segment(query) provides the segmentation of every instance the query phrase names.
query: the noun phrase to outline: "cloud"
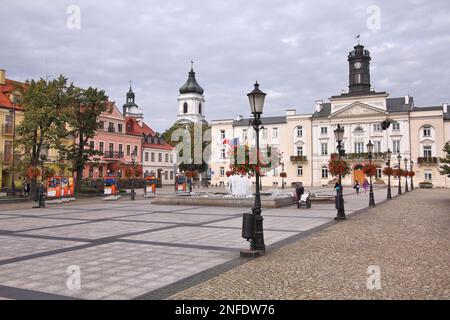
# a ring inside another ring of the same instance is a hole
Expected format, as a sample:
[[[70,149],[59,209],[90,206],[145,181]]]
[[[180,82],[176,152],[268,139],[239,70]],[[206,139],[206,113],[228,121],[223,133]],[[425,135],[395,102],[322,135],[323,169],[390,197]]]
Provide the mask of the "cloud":
[[[417,105],[436,105],[450,100],[449,82],[450,64],[448,57],[450,21],[447,17],[450,5],[447,0],[424,1],[414,0],[393,1],[379,0],[375,3],[380,9],[381,25],[376,32],[367,28],[367,9],[374,2],[365,0],[300,2],[295,0],[254,1],[246,2],[236,0],[224,1],[136,1],[114,0],[110,1],[64,0],[56,2],[49,0],[23,1],[3,0],[0,15],[0,27],[3,31],[0,55],[0,68],[6,69],[8,77],[19,80],[64,74],[79,85],[101,87],[120,107],[124,102],[129,80],[133,80],[133,87],[137,101],[144,111],[146,121],[159,132],[169,127],[176,118],[178,89],[186,80],[192,58],[195,62],[197,80],[205,90],[207,119],[232,118],[249,110],[246,94],[252,89],[255,79],[261,83],[261,88],[268,93],[265,114],[270,115],[284,114],[284,108],[294,107],[301,113],[313,112],[315,99],[326,99],[348,87],[348,73],[347,54],[356,43],[355,36],[361,34],[361,41],[372,53],[372,84],[377,90],[390,92],[391,96],[404,96],[409,90]],[[66,26],[67,15],[66,10],[69,5],[79,5],[81,12],[81,29],[69,30]]]

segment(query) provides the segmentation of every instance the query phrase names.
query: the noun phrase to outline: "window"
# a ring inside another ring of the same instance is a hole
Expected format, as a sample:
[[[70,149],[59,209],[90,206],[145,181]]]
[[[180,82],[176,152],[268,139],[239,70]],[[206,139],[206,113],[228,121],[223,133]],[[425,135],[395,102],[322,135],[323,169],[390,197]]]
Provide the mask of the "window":
[[[359,74],[355,74],[355,82],[356,84],[360,84],[361,82],[361,74],[357,73]]]
[[[225,138],[225,130],[220,130],[220,137],[221,143]]]
[[[89,147],[92,152],[95,148],[95,144],[94,141],[90,141]]]
[[[321,127],[321,133],[322,135],[326,135],[327,133],[327,127]]]
[[[100,142],[99,145],[99,152],[103,153],[104,151],[104,142]]]
[[[203,104],[199,103],[198,110],[199,114],[202,114],[202,105]]]
[[[134,150],[133,152],[136,157],[138,154],[138,146],[136,146],[135,145]]]
[[[99,127],[100,129],[104,129],[104,121],[99,121]]]
[[[183,112],[184,114],[188,113],[188,104],[185,102],[183,106]]]
[[[4,141],[4,160],[7,161],[11,161],[12,159],[12,141]]]
[[[432,147],[430,146],[424,146],[423,149],[423,154],[424,158],[431,158],[432,156]]]
[[[278,128],[272,128],[272,139],[278,139]]]
[[[328,177],[328,168],[325,166],[323,166],[322,169],[322,179],[327,179]]]
[[[160,153],[158,153],[158,162],[162,162],[162,154]]]
[[[356,142],[354,145],[354,147],[355,153],[359,154],[364,152],[364,143],[362,142]]]
[[[173,154],[171,154],[170,157],[170,163],[173,163]]]
[[[170,180],[173,180],[173,171],[170,171]]]
[[[110,132],[114,132],[115,131],[114,128],[114,123],[110,122],[109,121],[108,128],[109,133]]]
[[[427,126],[423,128],[423,136],[426,137],[431,137],[431,127],[429,126]]]
[[[127,156],[130,156],[131,152],[131,146],[129,145],[127,145]]]
[[[99,178],[103,178],[103,166],[100,166],[99,169]]]
[[[400,124],[397,122],[395,122],[391,125],[393,125],[393,131],[399,131],[400,129]]]
[[[298,177],[302,177],[303,175],[303,166],[298,166],[297,169],[297,175]]]
[[[153,152],[151,152],[151,162],[155,162],[155,153]]]
[[[114,143],[109,143],[109,149],[108,149],[111,154],[114,152]]]
[[[430,172],[425,172],[424,175],[424,179],[428,181],[431,181],[432,179],[432,173]]]
[[[296,136],[299,138],[303,136],[303,128],[302,126],[298,126],[296,129]]]
[[[264,128],[262,131],[262,137],[265,141],[268,137],[268,129]]]
[[[381,153],[381,141],[374,141],[374,153]]]
[[[297,153],[297,156],[303,156],[303,146],[297,146],[297,151],[296,149]]]
[[[89,167],[89,178],[93,179],[91,178],[93,178],[93,174],[94,170],[93,167]]]
[[[168,171],[165,171],[164,176],[165,176],[165,180],[169,179],[168,178]]]
[[[373,131],[378,132],[382,131],[382,129],[381,124],[374,124],[373,127]]]
[[[381,168],[377,168],[376,171],[376,179],[381,179],[382,177],[382,170]]]
[[[364,129],[360,126],[359,126],[355,128],[355,132],[362,133],[360,132],[364,132]]]
[[[119,156],[122,157],[123,155],[123,144],[119,144],[118,146],[119,150],[118,149],[119,153]]]
[[[149,160],[149,153],[147,152],[145,152],[145,158],[144,158],[147,163]]]
[[[166,163],[169,162],[169,156],[166,152],[165,157],[165,161]]]
[[[326,143],[321,143],[321,155],[324,156],[328,155],[328,144]]]
[[[133,130],[133,125],[131,123],[127,123],[127,129],[126,127],[127,132],[132,132]]]
[[[220,159],[225,159],[226,157],[226,152],[225,148],[222,148],[220,151]]]
[[[224,177],[225,175],[225,168],[224,167],[220,167],[220,177]]]
[[[118,132],[121,133],[123,132],[123,124],[118,124]]]
[[[394,142],[393,140],[393,151],[391,151],[395,154],[399,154],[401,150],[400,149],[400,142],[399,140],[395,140]]]
[[[243,141],[246,141],[247,139],[247,129],[243,129],[242,133],[242,137]]]

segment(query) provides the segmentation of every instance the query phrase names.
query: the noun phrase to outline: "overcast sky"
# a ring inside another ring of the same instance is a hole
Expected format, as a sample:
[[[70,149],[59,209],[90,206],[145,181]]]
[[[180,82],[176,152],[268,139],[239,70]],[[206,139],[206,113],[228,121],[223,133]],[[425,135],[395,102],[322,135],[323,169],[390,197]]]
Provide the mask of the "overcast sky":
[[[262,90],[268,93],[264,113],[268,115],[283,115],[288,108],[296,108],[299,113],[312,113],[315,99],[324,100],[348,88],[348,71],[347,54],[356,43],[355,36],[361,33],[361,41],[372,54],[372,86],[379,91],[387,91],[392,96],[404,96],[409,92],[415,99],[416,106],[439,105],[450,100],[450,4],[449,0],[371,1],[352,0],[306,1],[272,0],[260,1],[215,0],[167,1],[110,0],[106,1],[50,0],[18,1],[0,0],[0,27],[3,32],[0,49],[0,69],[6,69],[8,79],[21,80],[63,74],[80,86],[94,86],[104,89],[110,97],[121,108],[131,79],[137,102],[145,112],[145,121],[161,133],[175,121],[178,105],[177,100],[179,87],[186,81],[191,59],[195,61],[194,67],[199,84],[205,89],[207,119],[234,118],[237,114],[248,115],[249,108],[246,96],[256,79],[260,82]],[[80,29],[76,28],[76,20],[67,10],[71,4],[80,8]]]

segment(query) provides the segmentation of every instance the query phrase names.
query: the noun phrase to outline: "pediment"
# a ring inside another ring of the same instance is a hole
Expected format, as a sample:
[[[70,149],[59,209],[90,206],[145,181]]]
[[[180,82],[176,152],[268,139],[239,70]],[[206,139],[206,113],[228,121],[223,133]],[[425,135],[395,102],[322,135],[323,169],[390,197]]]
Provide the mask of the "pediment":
[[[339,110],[330,116],[330,118],[352,118],[364,116],[385,115],[387,114],[387,112],[378,108],[374,107],[370,105],[359,102],[357,102],[350,104],[350,105]]]

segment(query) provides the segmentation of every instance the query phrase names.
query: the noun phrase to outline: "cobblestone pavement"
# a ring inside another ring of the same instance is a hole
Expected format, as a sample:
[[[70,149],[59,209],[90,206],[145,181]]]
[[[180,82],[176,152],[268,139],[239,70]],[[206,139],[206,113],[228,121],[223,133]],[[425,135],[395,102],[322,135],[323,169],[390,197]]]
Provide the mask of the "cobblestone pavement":
[[[170,299],[450,299],[450,190],[416,190],[328,228],[305,239],[268,253],[267,255],[237,267],[225,273],[170,297]],[[367,285],[369,266],[380,266],[380,290],[368,290]]]

